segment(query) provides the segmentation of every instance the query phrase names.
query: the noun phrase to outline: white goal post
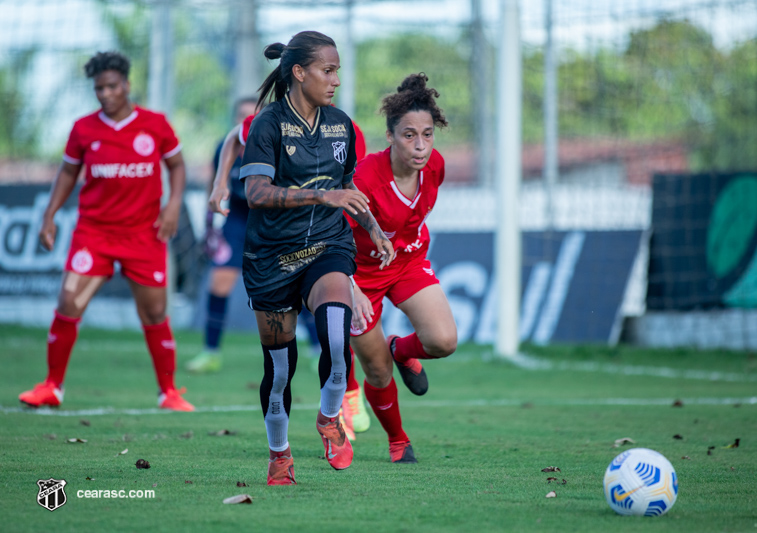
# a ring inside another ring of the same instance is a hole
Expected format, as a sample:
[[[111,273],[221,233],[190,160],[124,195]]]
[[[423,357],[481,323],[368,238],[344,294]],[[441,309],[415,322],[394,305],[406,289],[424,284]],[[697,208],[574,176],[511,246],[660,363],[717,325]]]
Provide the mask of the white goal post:
[[[519,203],[521,172],[521,100],[522,88],[519,5],[518,0],[500,0],[501,12],[500,37],[497,64],[497,138],[495,186],[498,207],[495,240],[494,265],[497,283],[497,328],[494,348],[495,354],[501,357],[510,358],[517,356],[519,344],[519,322],[521,287],[521,235],[519,225]]]

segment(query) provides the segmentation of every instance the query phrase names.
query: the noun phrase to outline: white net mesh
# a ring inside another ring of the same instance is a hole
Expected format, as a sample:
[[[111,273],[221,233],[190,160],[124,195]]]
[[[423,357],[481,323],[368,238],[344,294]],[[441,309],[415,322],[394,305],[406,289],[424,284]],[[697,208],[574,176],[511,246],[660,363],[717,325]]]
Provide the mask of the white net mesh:
[[[557,269],[560,250],[570,232],[597,232],[639,231],[640,253],[633,255],[618,317],[645,313],[647,236],[676,230],[674,218],[653,219],[653,203],[681,201],[681,197],[653,198],[653,175],[757,170],[757,3],[746,0],[624,0],[612,2],[552,0],[552,21],[557,87],[558,176],[552,188],[545,185],[544,108],[546,9],[550,2],[520,2],[523,75],[523,177],[520,200],[520,221],[526,240],[538,234],[541,244],[524,257],[524,302],[530,276],[545,264]],[[179,289],[193,296],[197,289],[205,189],[215,145],[230,125],[230,106],[241,90],[233,85],[244,62],[253,62],[258,80],[270,70],[259,52],[240,52],[238,44],[251,28],[258,46],[289,39],[295,32],[314,28],[334,37],[342,53],[354,43],[354,117],[366,135],[369,152],[385,148],[383,119],[377,113],[380,97],[394,90],[405,75],[424,70],[438,92],[451,127],[438,133],[436,145],[447,161],[447,181],[428,226],[437,234],[493,232],[498,203],[491,191],[497,153],[494,129],[497,92],[495,71],[501,2],[493,0],[339,1],[258,2],[253,26],[239,26],[245,2],[237,0],[185,0],[169,3],[173,20],[171,121],[183,141],[191,182],[182,238],[175,243]],[[0,175],[3,183],[50,183],[73,120],[97,107],[90,81],[83,77],[82,65],[96,50],[119,49],[132,59],[132,96],[139,104],[147,104],[152,20],[160,2],[113,0],[0,0]],[[494,289],[490,278],[479,296],[454,286],[447,291],[474,304],[473,321],[493,323],[485,314],[484,295]],[[667,333],[669,344],[677,342],[660,326],[650,338],[643,320],[667,320],[649,312],[627,331],[643,343]],[[748,245],[726,281],[734,283],[748,274],[755,239],[744,229]],[[599,253],[580,267],[590,279],[608,272],[611,260]],[[742,298],[733,313],[749,318],[750,300]],[[727,321],[737,338],[748,319]],[[682,252],[675,247],[658,251],[673,262]],[[687,311],[673,307],[658,312]],[[707,306],[694,303],[688,311]],[[579,317],[588,324],[592,315]]]

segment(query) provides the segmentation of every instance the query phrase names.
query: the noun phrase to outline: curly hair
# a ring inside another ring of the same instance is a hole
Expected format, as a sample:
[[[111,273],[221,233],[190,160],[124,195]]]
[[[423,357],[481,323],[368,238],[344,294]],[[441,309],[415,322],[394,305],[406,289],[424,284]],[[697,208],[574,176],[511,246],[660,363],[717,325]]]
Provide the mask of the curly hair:
[[[406,113],[416,111],[426,111],[431,115],[434,125],[441,128],[449,125],[442,111],[437,105],[436,100],[440,95],[435,89],[427,86],[428,78],[424,72],[413,74],[406,77],[398,88],[396,93],[390,94],[383,98],[380,112],[386,116],[387,130],[393,133],[396,126]]]
[[[128,58],[120,53],[115,51],[98,52],[85,64],[84,69],[87,78],[93,78],[108,70],[113,70],[121,73],[124,79],[128,79],[130,68],[130,62]]]

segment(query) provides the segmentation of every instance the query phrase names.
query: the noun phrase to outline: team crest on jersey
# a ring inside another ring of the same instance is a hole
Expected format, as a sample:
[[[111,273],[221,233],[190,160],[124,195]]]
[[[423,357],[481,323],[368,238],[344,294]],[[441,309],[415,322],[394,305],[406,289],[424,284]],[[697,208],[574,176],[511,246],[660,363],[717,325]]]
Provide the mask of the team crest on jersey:
[[[90,147],[92,151],[98,151],[101,146],[101,141],[97,140],[92,142]]]
[[[148,134],[143,132],[138,134],[135,138],[133,142],[133,147],[136,153],[144,157],[150,156],[154,152],[155,148],[155,140]]]
[[[50,478],[46,480],[38,480],[37,482],[39,489],[37,500],[38,504],[52,512],[65,504],[67,500],[64,488],[67,483],[65,480],[57,480]]]
[[[334,150],[334,157],[340,164],[344,164],[346,160],[346,143],[341,141],[331,143]]]
[[[74,272],[81,274],[84,274],[90,271],[93,265],[93,258],[90,252],[86,248],[78,251],[74,254],[71,260],[71,266]]]
[[[293,156],[296,150],[296,146],[292,146],[286,145],[286,151],[289,156]]]

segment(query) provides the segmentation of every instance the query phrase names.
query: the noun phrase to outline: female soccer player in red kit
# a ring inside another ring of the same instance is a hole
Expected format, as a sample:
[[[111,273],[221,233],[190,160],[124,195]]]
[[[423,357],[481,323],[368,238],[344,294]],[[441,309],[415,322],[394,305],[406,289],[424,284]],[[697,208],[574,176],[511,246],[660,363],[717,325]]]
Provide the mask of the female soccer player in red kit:
[[[193,411],[194,407],[182,398],[174,383],[176,360],[175,344],[166,313],[166,277],[167,241],[176,233],[185,180],[185,169],[179,140],[164,116],[132,104],[129,99],[129,59],[116,52],[98,52],[84,67],[87,77],[94,80],[94,90],[102,110],[77,120],[70,134],[61,166],[54,180],[48,205],[44,213],[40,233],[41,244],[49,250],[53,248],[57,230],[53,217],[73,191],[82,166],[86,167],[85,181],[79,194],[79,218],[72,237],[56,311],[48,336],[48,373],[46,381],[19,395],[20,401],[32,407],[60,405],[63,399],[63,382],[69,358],[77,337],[79,322],[93,296],[114,273],[114,262],[118,261],[131,289],[156,374],[159,388],[158,404],[161,408],[178,411]],[[169,172],[170,196],[166,205],[161,209],[161,161],[165,162]]]
[[[386,116],[388,149],[369,155],[358,164],[354,179],[355,186],[368,197],[371,211],[397,253],[394,263],[380,270],[381,258],[365,230],[350,219],[357,248],[355,281],[356,285],[351,344],[366,374],[364,393],[376,416],[388,434],[391,461],[397,463],[417,463],[409,438],[403,430],[397,399],[397,390],[392,374],[394,361],[406,385],[416,395],[424,395],[428,388],[427,378],[419,359],[432,359],[450,356],[457,347],[457,332],[450,306],[426,256],[430,239],[425,222],[435,204],[439,187],[444,179],[444,159],[433,147],[435,126],[444,127],[448,123],[436,103],[439,93],[426,85],[428,78],[422,73],[407,76],[395,93],[384,98],[381,111]],[[407,315],[416,332],[402,338],[392,335],[385,339],[381,321],[382,301],[385,296]]]

